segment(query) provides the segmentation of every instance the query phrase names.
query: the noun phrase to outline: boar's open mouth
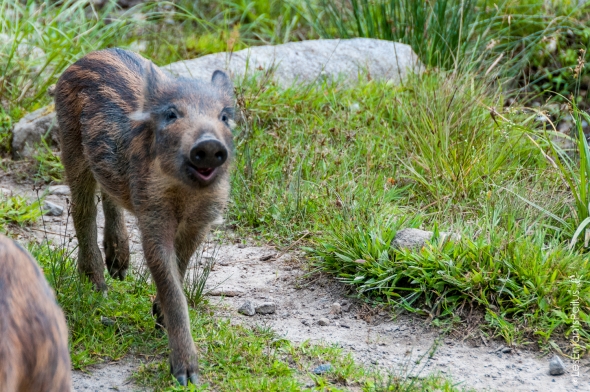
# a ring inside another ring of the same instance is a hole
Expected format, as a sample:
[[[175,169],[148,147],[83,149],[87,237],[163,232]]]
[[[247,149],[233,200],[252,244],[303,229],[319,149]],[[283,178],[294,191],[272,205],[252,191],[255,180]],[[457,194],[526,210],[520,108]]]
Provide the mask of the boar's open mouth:
[[[187,168],[189,175],[192,179],[196,180],[202,184],[206,185],[212,182],[216,176],[219,168],[214,167],[206,168],[198,168],[193,165],[189,162],[186,162]]]

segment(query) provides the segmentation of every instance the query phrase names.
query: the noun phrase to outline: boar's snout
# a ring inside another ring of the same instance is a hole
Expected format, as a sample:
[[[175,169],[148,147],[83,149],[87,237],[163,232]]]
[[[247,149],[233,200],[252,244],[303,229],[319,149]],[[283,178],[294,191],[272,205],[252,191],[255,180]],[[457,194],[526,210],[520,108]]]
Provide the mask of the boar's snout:
[[[217,173],[217,168],[224,164],[228,157],[228,150],[224,144],[212,136],[206,136],[206,137],[199,139],[192,147],[189,154],[190,168],[192,173],[201,183],[206,184],[211,182],[215,177]]]
[[[215,168],[221,166],[227,160],[228,154],[227,148],[218,140],[213,138],[200,139],[191,149],[190,154],[190,161],[197,169]]]

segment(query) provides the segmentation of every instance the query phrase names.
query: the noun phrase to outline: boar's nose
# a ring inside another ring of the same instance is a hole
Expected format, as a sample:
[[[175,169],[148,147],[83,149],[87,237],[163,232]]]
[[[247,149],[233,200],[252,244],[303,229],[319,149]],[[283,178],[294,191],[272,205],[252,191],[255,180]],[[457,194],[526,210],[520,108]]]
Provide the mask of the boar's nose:
[[[212,138],[200,139],[191,149],[189,159],[194,166],[198,168],[213,168],[221,166],[227,159],[228,155],[227,149],[219,140]]]

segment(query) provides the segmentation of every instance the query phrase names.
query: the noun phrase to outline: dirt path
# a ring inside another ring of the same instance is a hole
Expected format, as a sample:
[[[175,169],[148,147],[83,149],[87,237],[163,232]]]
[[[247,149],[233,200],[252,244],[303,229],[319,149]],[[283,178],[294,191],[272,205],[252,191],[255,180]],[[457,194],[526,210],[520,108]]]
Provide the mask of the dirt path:
[[[204,251],[206,257],[214,257],[216,264],[207,284],[212,292],[211,300],[219,317],[229,317],[233,323],[250,325],[261,324],[272,327],[277,333],[294,342],[312,341],[338,344],[367,366],[377,366],[402,373],[409,368],[412,374],[422,376],[433,373],[450,376],[456,383],[482,391],[590,391],[590,359],[582,359],[580,376],[576,377],[570,372],[560,376],[549,376],[549,359],[536,352],[504,349],[500,342],[484,342],[478,347],[450,338],[443,337],[417,317],[407,317],[391,320],[388,314],[372,314],[359,303],[347,297],[342,286],[328,279],[323,278],[310,281],[301,278],[303,274],[301,257],[296,253],[281,254],[272,248],[239,245],[210,245]],[[140,363],[137,359],[130,358],[117,363],[105,364],[91,368],[86,373],[74,372],[74,384],[77,391],[117,390],[122,391],[139,390],[127,379]],[[33,236],[41,240],[47,232],[48,237],[58,241],[74,233],[71,222],[66,226],[67,213],[59,217],[45,217],[45,227],[40,225],[24,233],[23,237]],[[276,306],[275,314],[246,316],[236,311],[246,300],[254,303],[273,302]],[[138,232],[133,218],[128,216],[128,227],[132,237],[132,251],[136,260],[142,260]],[[18,194],[33,196],[32,190],[14,184],[5,178],[0,181],[0,188],[6,188]],[[48,195],[47,200],[66,207],[65,195]],[[564,359],[567,369],[571,369],[571,361]],[[100,211],[99,228],[103,226],[103,217]],[[419,358],[420,364],[414,365]]]

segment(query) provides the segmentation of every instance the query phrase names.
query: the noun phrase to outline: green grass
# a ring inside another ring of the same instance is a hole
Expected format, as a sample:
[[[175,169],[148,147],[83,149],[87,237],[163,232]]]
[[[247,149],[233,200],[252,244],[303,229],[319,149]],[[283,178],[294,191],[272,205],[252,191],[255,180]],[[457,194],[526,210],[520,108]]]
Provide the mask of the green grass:
[[[412,76],[400,86],[372,81],[349,87],[326,85],[282,89],[273,84],[249,79],[236,87],[238,102],[245,119],[236,133],[236,160],[228,218],[240,234],[284,248],[305,246],[312,269],[328,272],[354,289],[360,299],[419,314],[437,325],[456,325],[470,308],[481,316],[480,333],[500,337],[513,346],[533,343],[570,354],[572,287],[580,289],[581,351],[590,349],[590,269],[587,252],[589,149],[579,133],[584,99],[589,83],[584,62],[588,57],[577,50],[588,45],[587,9],[577,9],[572,2],[521,1],[509,0],[484,8],[484,2],[436,0],[423,7],[412,1],[309,1],[306,6],[291,1],[148,2],[126,12],[111,5],[96,11],[88,1],[70,0],[64,2],[0,0],[0,154],[9,154],[10,126],[26,113],[50,102],[46,90],[66,67],[89,51],[110,46],[132,47],[159,64],[223,50],[238,50],[248,46],[317,37],[366,36],[400,40],[411,45],[429,67],[422,76]],[[287,342],[267,329],[235,326],[212,315],[213,310],[202,298],[203,286],[187,286],[193,333],[201,355],[203,390],[301,390],[315,365],[329,360],[336,371],[315,379],[316,386],[330,390],[457,390],[441,378],[418,380],[401,375],[376,374],[364,369],[336,348]],[[138,385],[175,389],[166,363],[167,337],[154,332],[150,298],[155,292],[144,271],[134,271],[125,282],[109,281],[109,296],[104,298],[78,279],[66,242],[59,246],[35,245],[30,249],[39,260],[66,313],[71,333],[72,360],[76,368],[133,354],[147,359],[135,378]],[[574,157],[563,155],[535,120],[537,113],[524,108],[505,109],[506,96],[527,92],[548,96],[551,89],[571,99],[578,132]],[[391,249],[390,241],[404,226],[460,233],[463,239],[451,243],[437,240],[416,251]],[[0,199],[0,230],[34,222],[41,213],[38,205],[15,196]],[[34,159],[37,182],[62,182],[63,166],[50,148],[42,145]],[[196,279],[204,283],[206,271]]]
[[[349,0],[343,1],[327,0],[315,1],[307,0],[304,7],[297,8],[314,32],[324,38],[343,38],[366,37],[397,41],[409,44],[427,66],[454,69],[459,67],[478,68],[480,73],[497,75],[503,78],[511,90],[518,91],[522,99],[547,98],[557,93],[566,97],[583,93],[578,99],[582,105],[590,82],[587,69],[582,69],[584,80],[582,89],[577,88],[574,73],[581,50],[585,50],[590,43],[589,15],[587,6],[578,7],[577,1],[514,0],[488,1],[437,0],[426,2],[418,2],[410,0]],[[582,56],[587,62],[590,58],[590,53],[586,50]]]
[[[59,183],[63,181],[64,177],[64,168],[58,155],[55,151],[50,148],[44,139],[37,148],[37,151],[33,157],[36,169],[34,177],[35,177],[35,181],[39,181],[43,183]]]
[[[338,87],[294,88],[281,91],[269,84],[263,89],[254,82],[242,89],[240,98],[249,121],[238,138],[238,166],[234,176],[231,216],[240,227],[278,245],[288,245],[307,233],[309,253],[318,269],[329,272],[353,287],[359,296],[376,302],[385,303],[444,322],[462,316],[460,311],[467,303],[484,313],[483,331],[503,338],[510,344],[539,343],[542,348],[558,344],[566,353],[570,347],[563,340],[571,331],[571,321],[566,317],[571,299],[572,274],[582,278],[581,314],[585,324],[590,326],[590,293],[588,283],[590,268],[585,253],[568,249],[578,219],[571,207],[573,196],[560,178],[561,174],[546,157],[551,150],[542,130],[535,130],[530,114],[502,109],[502,95],[494,92],[494,85],[468,74],[461,76],[440,71],[413,78],[400,87],[371,82],[347,89]],[[464,241],[425,248],[418,252],[396,251],[389,246],[394,234],[401,227],[421,227],[437,230],[450,230],[463,234]],[[590,335],[582,337],[588,349]],[[358,259],[366,259],[365,265],[353,262]],[[570,176],[580,176],[576,169]]]
[[[22,196],[16,195],[11,196],[0,192],[0,232],[7,232],[10,225],[16,225],[21,226],[30,225],[36,222],[38,218],[42,215],[41,199],[31,202]]]
[[[402,373],[386,375],[362,367],[355,363],[351,356],[335,346],[320,345],[307,342],[297,345],[279,336],[268,327],[260,326],[248,327],[231,324],[229,319],[215,317],[213,308],[203,302],[189,309],[193,336],[199,353],[201,384],[197,387],[179,388],[170,374],[167,360],[168,346],[166,334],[154,328],[155,321],[151,314],[151,300],[156,294],[154,285],[148,282],[147,270],[135,270],[123,282],[107,278],[109,289],[107,297],[93,290],[90,283],[80,280],[72,255],[73,250],[68,250],[69,239],[64,239],[62,244],[30,244],[29,249],[42,268],[65,314],[70,333],[70,351],[74,369],[86,369],[89,365],[106,361],[117,361],[128,355],[135,355],[144,362],[133,377],[138,386],[157,390],[290,391],[306,390],[305,385],[311,382],[323,390],[338,391],[359,388],[368,391],[402,390],[407,391],[427,391],[439,386],[443,391],[459,391],[448,381],[434,375],[419,380],[403,377]],[[317,365],[330,362],[333,369],[323,375],[315,375],[311,372]]]
[[[376,38],[406,43],[411,46],[425,64],[434,67],[453,68],[467,54],[469,47],[487,27],[486,22],[492,19],[493,13],[481,12],[486,6],[478,7],[478,0],[438,0],[430,2],[418,2],[411,0],[381,0],[377,1],[361,0],[336,1],[332,0],[324,0],[316,2],[307,0],[305,16],[308,22],[322,38],[350,38],[359,37]]]
[[[89,2],[84,0],[67,0],[62,2],[44,1],[31,1],[1,0],[0,5],[0,35],[4,38],[0,39],[0,66],[2,77],[0,81],[0,104],[5,107],[9,107],[11,115],[18,117],[22,110],[31,110],[39,107],[49,101],[45,94],[48,87],[54,83],[65,68],[87,52],[112,45],[119,37],[127,32],[132,25],[123,15],[107,22],[104,17],[114,8],[111,4],[102,13],[93,12]]]

